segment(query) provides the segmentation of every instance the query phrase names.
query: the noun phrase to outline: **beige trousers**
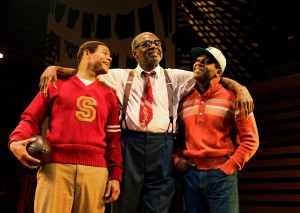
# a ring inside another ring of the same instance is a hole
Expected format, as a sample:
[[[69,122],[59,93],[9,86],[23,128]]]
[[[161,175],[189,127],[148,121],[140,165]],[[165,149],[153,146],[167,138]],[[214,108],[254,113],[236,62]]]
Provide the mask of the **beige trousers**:
[[[37,174],[37,185],[34,204],[34,212],[37,213],[104,213],[105,208],[104,197],[108,176],[108,172],[107,168],[95,167],[79,165],[66,164],[52,163],[40,168]]]

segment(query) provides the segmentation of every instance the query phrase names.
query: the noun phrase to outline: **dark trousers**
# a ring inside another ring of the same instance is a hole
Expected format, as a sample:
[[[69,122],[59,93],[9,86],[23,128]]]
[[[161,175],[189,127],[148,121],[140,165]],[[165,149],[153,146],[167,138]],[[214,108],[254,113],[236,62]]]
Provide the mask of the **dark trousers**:
[[[239,213],[238,183],[236,170],[232,175],[228,176],[219,169],[211,170],[199,170],[195,168],[189,168],[184,171],[184,197],[186,209],[186,213]]]
[[[127,131],[122,133],[122,140],[124,167],[123,179],[121,187],[121,193],[117,201],[112,204],[112,213],[137,213],[141,201],[143,212],[148,213],[168,213],[175,190],[175,182],[172,176],[172,157],[174,146],[172,134],[162,133],[157,134],[132,131]]]

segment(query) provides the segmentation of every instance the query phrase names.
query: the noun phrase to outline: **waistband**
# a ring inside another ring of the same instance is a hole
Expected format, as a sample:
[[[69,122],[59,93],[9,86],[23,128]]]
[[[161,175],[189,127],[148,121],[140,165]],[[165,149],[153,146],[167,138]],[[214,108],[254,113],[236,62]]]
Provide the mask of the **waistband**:
[[[160,138],[164,137],[168,138],[168,139],[173,137],[173,134],[171,133],[157,133],[147,132],[143,132],[131,130],[122,129],[122,134],[129,136],[142,137],[147,138],[154,137],[152,138],[156,137],[156,138],[160,137]]]

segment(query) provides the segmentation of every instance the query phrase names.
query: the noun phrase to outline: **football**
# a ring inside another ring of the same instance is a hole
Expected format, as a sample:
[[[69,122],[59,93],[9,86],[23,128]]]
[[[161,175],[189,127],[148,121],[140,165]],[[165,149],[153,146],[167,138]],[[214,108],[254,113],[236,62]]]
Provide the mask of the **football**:
[[[51,146],[47,139],[40,135],[37,135],[32,137],[37,139],[35,141],[28,144],[26,148],[28,153],[33,157],[38,159],[42,162],[37,166],[42,166],[49,162],[49,161],[51,158]]]

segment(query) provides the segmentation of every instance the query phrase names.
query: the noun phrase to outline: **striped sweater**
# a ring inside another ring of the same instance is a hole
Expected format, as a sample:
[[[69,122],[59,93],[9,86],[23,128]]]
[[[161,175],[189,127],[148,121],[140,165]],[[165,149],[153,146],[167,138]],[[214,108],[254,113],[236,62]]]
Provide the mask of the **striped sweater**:
[[[215,169],[219,168],[228,175],[232,174],[236,170],[241,170],[246,162],[254,155],[258,148],[259,144],[259,136],[253,112],[247,118],[234,108],[234,103],[236,96],[233,92],[223,87],[219,82],[220,78],[211,79],[211,88],[202,95],[194,88],[189,95],[183,98],[180,103],[178,112],[179,134],[179,144],[173,155],[174,164],[176,168],[179,161],[184,158],[194,161],[198,169],[205,170]]]

